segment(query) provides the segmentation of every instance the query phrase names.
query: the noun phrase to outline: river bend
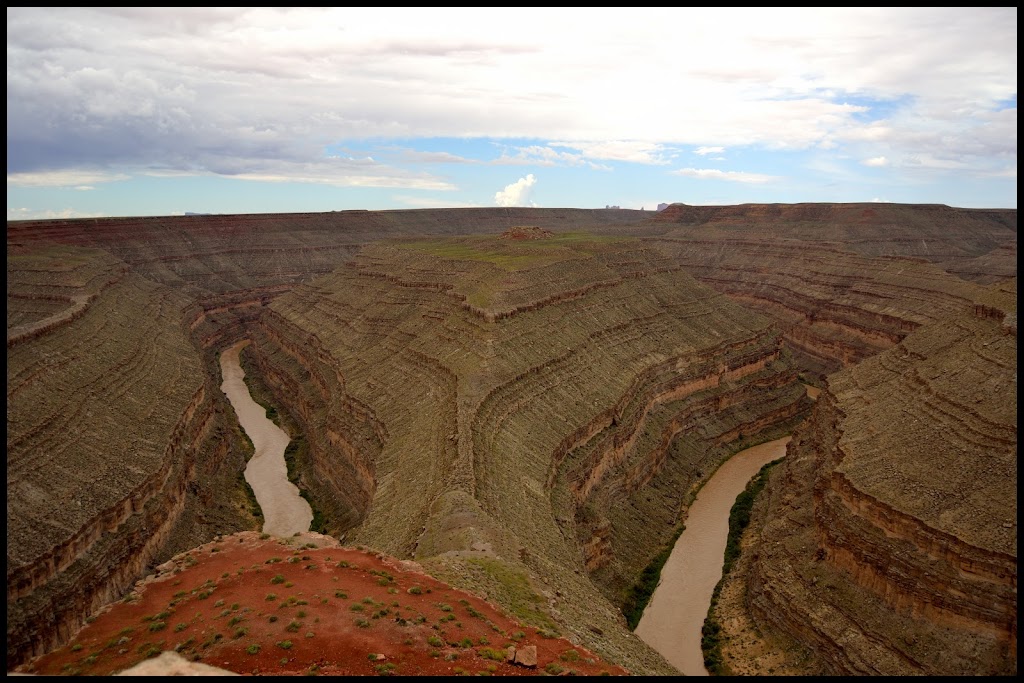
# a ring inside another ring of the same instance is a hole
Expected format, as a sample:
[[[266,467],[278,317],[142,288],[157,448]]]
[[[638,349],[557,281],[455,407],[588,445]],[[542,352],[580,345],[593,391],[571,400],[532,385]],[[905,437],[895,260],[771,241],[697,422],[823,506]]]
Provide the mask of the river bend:
[[[255,450],[246,467],[244,475],[255,495],[264,516],[263,532],[277,536],[291,536],[297,532],[308,531],[313,517],[310,506],[299,494],[298,488],[288,480],[284,452],[290,440],[287,434],[266,416],[266,410],[253,400],[244,381],[245,374],[239,363],[240,351],[251,342],[244,339],[223,352],[220,359],[223,381],[221,387],[236,412],[241,426],[252,442]]]
[[[714,589],[721,577],[728,531],[729,513],[738,495],[742,493],[750,479],[766,464],[784,456],[789,436],[737,452],[718,469],[701,489],[689,511],[685,527],[661,573],[661,579],[634,632],[685,675],[709,675],[703,664],[701,633]]]

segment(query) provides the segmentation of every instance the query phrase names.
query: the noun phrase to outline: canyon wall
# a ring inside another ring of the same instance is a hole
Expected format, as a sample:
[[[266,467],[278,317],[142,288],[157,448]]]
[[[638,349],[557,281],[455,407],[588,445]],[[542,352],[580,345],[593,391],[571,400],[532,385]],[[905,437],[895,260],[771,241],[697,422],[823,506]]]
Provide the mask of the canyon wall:
[[[915,329],[959,309],[978,296],[984,286],[957,277],[926,261],[899,256],[873,257],[793,240],[764,241],[736,237],[728,240],[659,238],[653,241],[696,278],[733,299],[776,320],[789,349],[797,356],[802,367],[819,378],[890,348]]]
[[[7,502],[7,638],[9,662],[40,653],[69,637],[89,613],[117,598],[153,563],[217,531],[244,525],[244,516],[225,499],[213,505],[211,490],[234,478],[243,461],[217,415],[224,409],[183,324],[189,302],[179,294],[139,276],[107,252],[75,247],[35,247],[8,251]]]
[[[923,327],[886,352],[830,377],[810,419],[795,435],[785,463],[772,474],[747,596],[752,613],[764,630],[781,632],[809,646],[829,673],[871,675],[958,675],[1007,674],[1016,672],[1017,611],[1016,280],[995,285],[955,314]]]
[[[731,206],[691,206],[675,203],[641,226],[644,234],[696,279],[775,319],[785,337],[787,345],[809,377],[819,382],[824,376],[891,347],[915,328],[949,314],[977,296],[978,288],[971,283],[987,284],[1016,276],[1016,210],[963,209],[939,205],[875,204],[751,204]]]
[[[250,330],[270,387],[310,438],[310,457],[304,470],[314,490],[346,521],[329,520],[337,530],[358,518],[345,539],[424,562],[456,583],[476,588],[473,569],[516,575],[550,594],[542,608],[555,627],[639,671],[670,671],[627,631],[617,607],[622,589],[670,537],[688,486],[662,495],[659,517],[674,520],[640,537],[641,510],[602,520],[604,565],[620,555],[631,559],[601,591],[592,582],[597,565],[580,546],[590,540],[592,523],[577,523],[598,497],[643,498],[673,455],[671,443],[686,434],[701,463],[677,462],[671,467],[687,471],[691,485],[710,473],[742,432],[753,434],[797,420],[810,405],[771,323],[695,282],[659,253],[634,240],[609,240],[569,235],[524,244],[489,237],[381,243],[362,249],[352,264],[278,298]]]
[[[809,410],[799,380],[821,384],[833,370],[858,367],[912,334],[966,308],[998,319],[1007,306],[988,302],[982,285],[1016,275],[1016,211],[897,205],[802,205],[674,206],[664,212],[561,209],[478,209],[16,221],[8,225],[8,662],[14,662],[63,642],[84,619],[167,556],[232,531],[256,528],[241,475],[249,450],[219,387],[218,352],[242,338],[253,339],[246,356],[302,445],[297,459],[301,484],[319,506],[330,534],[421,562],[439,576],[518,610],[517,617],[565,633],[638,672],[671,673],[665,662],[625,630],[617,605],[651,557],[671,538],[696,488],[731,451],[791,430]],[[872,589],[904,603],[844,551],[872,529],[849,521],[818,542],[831,561],[860,577],[853,591]],[[966,571],[1016,581],[1015,549],[1011,566],[953,544],[921,540],[906,519],[885,528],[957,557]],[[911,609],[929,618],[992,623],[1001,594],[978,597],[955,620],[946,604],[971,587],[953,583],[955,592]],[[848,471],[823,499],[864,510],[865,519],[898,517]],[[923,425],[943,424],[949,406],[933,404],[917,416]],[[871,435],[875,418],[866,413],[843,433]],[[998,422],[981,422],[973,430],[1002,438]],[[839,417],[807,427],[825,434]],[[1015,311],[1001,322],[1015,338]],[[987,501],[970,495],[964,511]]]

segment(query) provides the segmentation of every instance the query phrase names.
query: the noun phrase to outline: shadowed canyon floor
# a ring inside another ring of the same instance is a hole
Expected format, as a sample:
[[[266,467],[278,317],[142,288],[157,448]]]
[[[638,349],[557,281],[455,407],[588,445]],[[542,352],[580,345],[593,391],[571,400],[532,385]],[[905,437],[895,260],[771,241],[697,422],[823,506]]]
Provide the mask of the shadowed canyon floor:
[[[647,564],[674,538],[700,486],[725,458],[749,444],[790,434],[804,450],[767,488],[739,601],[751,605],[751,628],[812,655],[819,671],[866,673],[1000,673],[1016,669],[1016,528],[1002,526],[1016,514],[1016,397],[1016,211],[933,206],[808,204],[670,208],[659,214],[614,210],[486,209],[8,222],[8,663],[20,663],[68,643],[84,622],[159,564],[215,539],[263,524],[242,474],[252,451],[220,386],[220,353],[240,341],[249,386],[288,434],[291,475],[313,504],[317,530],[401,560],[414,560],[434,577],[493,602],[526,626],[556,634],[633,674],[673,674],[674,669],[626,628],[621,610]],[[919,665],[946,638],[978,632],[931,663]],[[757,537],[793,539],[782,557]],[[922,645],[890,644],[910,626]],[[879,604],[869,619],[847,605]],[[814,412],[804,384],[821,390]],[[833,605],[813,615],[805,605]]]

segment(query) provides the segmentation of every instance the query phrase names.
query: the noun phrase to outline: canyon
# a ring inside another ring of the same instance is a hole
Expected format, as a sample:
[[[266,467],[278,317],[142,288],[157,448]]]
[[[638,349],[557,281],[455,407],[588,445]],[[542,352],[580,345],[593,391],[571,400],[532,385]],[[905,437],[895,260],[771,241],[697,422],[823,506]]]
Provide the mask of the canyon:
[[[675,204],[657,214],[615,209],[473,209],[8,221],[8,666],[66,645],[88,619],[165,561],[221,536],[260,528],[242,473],[252,451],[220,386],[220,353],[242,341],[246,380],[275,410],[294,444],[295,479],[317,508],[316,531],[420,566],[434,578],[491,600],[521,622],[559,635],[634,674],[671,674],[676,670],[627,628],[621,610],[626,594],[655,556],[674,540],[698,489],[724,460],[741,449],[795,432],[786,463],[775,471],[758,507],[761,543],[754,543],[745,605],[760,630],[800,641],[820,670],[838,673],[1005,673],[1016,668],[1016,211],[887,204],[817,204],[698,207]],[[821,389],[817,402],[808,399],[805,383]]]

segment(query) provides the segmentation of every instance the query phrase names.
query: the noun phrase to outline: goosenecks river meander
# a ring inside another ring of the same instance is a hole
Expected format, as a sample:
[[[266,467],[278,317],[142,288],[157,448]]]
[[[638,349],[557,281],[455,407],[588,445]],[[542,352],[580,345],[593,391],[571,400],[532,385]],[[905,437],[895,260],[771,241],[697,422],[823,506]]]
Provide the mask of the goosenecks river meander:
[[[709,608],[714,589],[720,579],[728,533],[728,521],[731,508],[750,480],[765,465],[784,456],[789,436],[739,451],[722,465],[699,491],[686,519],[686,525],[661,573],[661,580],[635,630],[637,635],[686,675],[709,675],[704,666],[701,645],[701,630]]]
[[[661,654],[686,675],[706,675],[701,647],[701,631],[715,586],[721,578],[730,509],[751,478],[766,464],[785,456],[789,436],[739,451],[722,465],[701,489],[689,511],[685,528],[662,571],[661,579],[635,631],[638,636]],[[242,427],[253,443],[255,451],[245,470],[245,478],[252,488],[265,516],[264,533],[287,537],[299,531],[308,531],[313,516],[311,508],[288,479],[284,453],[290,437],[266,417],[266,410],[253,400],[244,381],[244,373],[239,362],[239,353],[250,342],[242,341],[223,352],[220,360],[223,378],[221,388],[233,406]]]
[[[299,494],[299,490],[288,478],[284,453],[289,441],[288,435],[266,416],[266,410],[253,400],[244,381],[245,374],[239,363],[240,351],[251,342],[245,340],[237,343],[222,353],[220,360],[223,380],[221,387],[236,412],[241,426],[252,442],[255,450],[245,469],[245,479],[253,490],[264,517],[263,532],[277,536],[291,536],[296,532],[309,531],[313,516],[310,506]]]

